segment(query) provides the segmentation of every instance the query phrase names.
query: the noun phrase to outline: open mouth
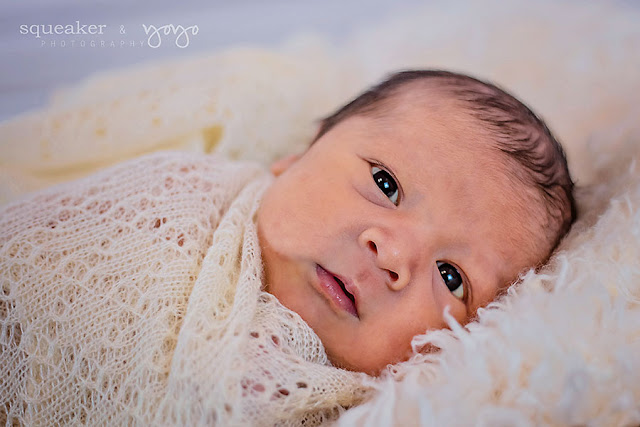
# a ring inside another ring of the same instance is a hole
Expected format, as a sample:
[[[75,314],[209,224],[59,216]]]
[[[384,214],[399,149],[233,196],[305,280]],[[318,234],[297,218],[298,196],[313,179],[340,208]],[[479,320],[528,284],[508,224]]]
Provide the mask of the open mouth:
[[[334,276],[333,277],[336,281],[340,287],[341,289],[345,294],[351,301],[351,302],[355,304],[355,297],[349,292],[347,290],[344,284],[338,277]]]
[[[319,265],[316,266],[316,271],[319,281],[320,290],[328,297],[334,307],[347,312],[357,318],[359,318],[356,306],[355,295],[349,292],[346,285],[343,280],[336,276]]]

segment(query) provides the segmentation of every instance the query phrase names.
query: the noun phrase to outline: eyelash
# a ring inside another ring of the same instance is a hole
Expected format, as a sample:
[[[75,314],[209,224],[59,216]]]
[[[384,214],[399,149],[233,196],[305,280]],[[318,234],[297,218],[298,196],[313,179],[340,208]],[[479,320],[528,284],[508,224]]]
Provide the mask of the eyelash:
[[[374,181],[378,187],[381,192],[397,207],[401,201],[403,197],[403,193],[401,185],[399,181],[393,173],[385,166],[378,162],[369,161],[370,170],[372,173],[372,177],[374,177]],[[395,201],[391,199],[379,185],[375,178],[376,173],[377,174],[381,172],[388,174],[396,188],[397,193]],[[378,172],[373,173],[373,168],[379,169]]]

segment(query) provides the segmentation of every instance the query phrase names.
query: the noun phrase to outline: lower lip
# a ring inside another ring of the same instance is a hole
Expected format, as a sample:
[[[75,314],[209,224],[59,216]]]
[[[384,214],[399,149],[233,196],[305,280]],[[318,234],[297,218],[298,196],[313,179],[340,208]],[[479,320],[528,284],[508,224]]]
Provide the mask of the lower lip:
[[[330,298],[337,306],[355,317],[358,317],[356,308],[354,304],[346,295],[332,275],[318,265],[316,268],[316,272],[319,279],[320,286]]]

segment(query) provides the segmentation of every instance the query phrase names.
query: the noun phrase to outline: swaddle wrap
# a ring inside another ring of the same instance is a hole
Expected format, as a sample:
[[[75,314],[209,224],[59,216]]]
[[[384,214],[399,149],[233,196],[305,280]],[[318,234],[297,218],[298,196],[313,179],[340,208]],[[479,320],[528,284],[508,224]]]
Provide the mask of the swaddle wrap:
[[[319,339],[298,315],[261,290],[262,268],[255,221],[260,198],[272,177],[258,164],[226,162],[211,156],[173,152],[156,154],[128,161],[82,180],[50,188],[9,205],[0,214],[0,420],[35,425],[83,424],[98,425],[214,425],[313,425],[336,418],[344,407],[354,403],[361,397],[360,375],[331,367]]]

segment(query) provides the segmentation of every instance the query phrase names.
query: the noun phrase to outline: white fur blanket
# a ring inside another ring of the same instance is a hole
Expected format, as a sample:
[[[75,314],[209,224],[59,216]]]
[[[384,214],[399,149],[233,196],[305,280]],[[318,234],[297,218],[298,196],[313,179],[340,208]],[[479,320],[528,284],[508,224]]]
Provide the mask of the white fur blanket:
[[[470,3],[434,3],[373,29],[360,29],[338,50],[317,39],[294,39],[279,51],[231,50],[170,63],[153,65],[96,76],[79,85],[59,92],[48,109],[18,117],[0,125],[0,194],[6,201],[26,191],[83,174],[140,153],[171,147],[206,152],[216,151],[234,158],[252,158],[266,163],[284,153],[304,149],[314,130],[313,121],[388,72],[404,67],[445,67],[499,82],[539,112],[563,142],[578,186],[579,220],[545,270],[529,274],[504,298],[479,314],[479,319],[463,330],[452,323],[453,331],[434,332],[416,339],[415,346],[431,341],[443,349],[438,355],[419,355],[371,384],[379,391],[369,402],[347,411],[338,421],[343,425],[633,425],[640,423],[640,165],[640,107],[636,96],[640,91],[640,10],[631,3],[501,3],[487,1]]]

